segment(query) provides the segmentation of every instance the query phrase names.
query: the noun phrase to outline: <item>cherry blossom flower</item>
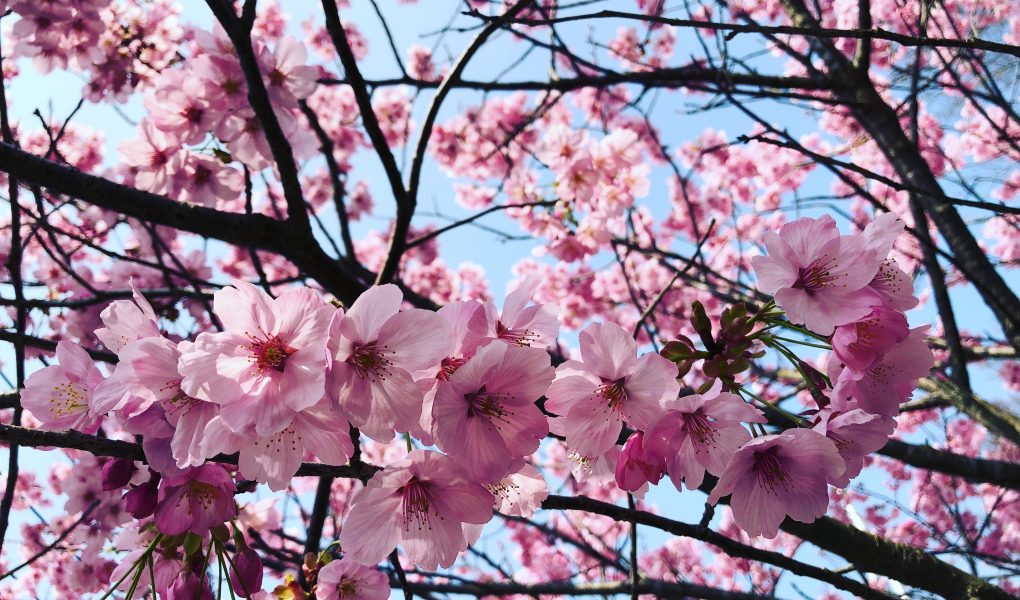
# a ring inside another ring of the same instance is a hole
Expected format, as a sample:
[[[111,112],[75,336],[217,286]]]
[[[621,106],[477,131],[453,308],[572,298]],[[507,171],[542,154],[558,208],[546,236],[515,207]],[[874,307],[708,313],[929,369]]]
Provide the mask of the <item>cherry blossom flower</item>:
[[[649,451],[645,445],[643,432],[635,432],[625,442],[621,451],[616,467],[615,475],[617,484],[620,488],[629,492],[636,492],[648,484],[656,484],[666,473],[666,464],[664,458],[661,454]]]
[[[541,473],[533,465],[525,463],[519,470],[504,477],[500,482],[493,484],[487,484],[486,487],[495,499],[495,510],[505,515],[518,516],[529,518],[540,508],[543,501],[547,498],[549,493],[547,483]]]
[[[336,400],[342,413],[368,436],[379,441],[390,441],[394,430],[409,431],[418,426],[421,417],[423,393],[412,377],[412,373],[434,367],[449,353],[450,327],[442,317],[423,309],[411,309],[398,312],[403,295],[395,285],[387,284],[366,290],[344,315],[338,311],[330,327],[330,396]]]
[[[805,324],[809,330],[828,336],[836,326],[852,322],[865,316],[878,301],[877,294],[867,287],[877,273],[884,256],[877,256],[878,248],[860,235],[840,236],[834,220],[826,215],[818,219],[802,218],[783,226],[779,233],[768,231],[764,237],[768,255],[752,257],[752,262],[759,281],[759,289],[775,296],[776,303],[784,309],[792,322]]]
[[[540,442],[548,433],[547,419],[534,403],[548,388],[555,375],[547,352],[532,348],[513,347],[502,344],[491,344],[480,350],[450,377],[449,384],[438,387],[432,413],[436,444],[458,463],[471,478],[483,483],[494,483],[521,466],[524,458],[537,450]]]
[[[863,370],[874,364],[889,349],[906,339],[909,332],[907,320],[902,313],[883,306],[875,306],[870,313],[860,320],[837,327],[832,337],[833,352],[842,362],[852,369]]]
[[[125,163],[135,169],[135,184],[142,189],[157,194],[165,192],[174,173],[180,169],[181,162],[180,141],[174,136],[161,130],[149,119],[144,119],[139,126],[141,137],[125,141],[118,147],[124,158]]]
[[[391,464],[375,475],[352,499],[353,506],[343,525],[340,539],[347,557],[359,564],[371,565],[383,560],[400,542],[411,560],[422,569],[433,572],[439,566],[450,567],[466,545],[462,524],[485,524],[492,518],[493,497],[482,485],[466,479],[448,457],[432,451],[415,450],[405,459]]]
[[[151,306],[134,285],[132,280],[132,300],[117,300],[113,302],[103,310],[100,316],[105,326],[95,330],[95,335],[111,352],[118,353],[125,346],[131,342],[144,337],[156,337],[160,335],[157,318]]]
[[[259,436],[268,436],[286,428],[294,414],[317,403],[325,392],[325,353],[328,324],[332,311],[311,289],[291,289],[275,299],[250,283],[235,281],[232,287],[222,288],[214,295],[214,311],[223,323],[225,332],[199,334],[193,344],[182,345],[178,369],[182,375],[181,388],[188,396],[220,404],[220,417],[229,429],[242,433],[251,425]]]
[[[94,390],[105,379],[86,351],[77,345],[62,341],[57,344],[56,355],[59,364],[46,367],[34,372],[27,378],[21,396],[21,404],[40,422],[41,429],[54,430],[74,429],[87,433],[93,433],[98,430],[102,414],[90,408]]]
[[[741,423],[764,423],[766,419],[759,410],[751,406],[734,394],[721,391],[721,382],[717,379],[712,388],[703,394],[684,396],[669,404],[669,410],[646,432],[645,446],[651,452],[665,457],[666,468],[677,490],[681,490],[681,481],[685,482],[689,489],[697,489],[703,483],[705,471],[717,476],[721,475],[735,452],[752,437]]]
[[[292,37],[281,38],[270,56],[267,50],[259,57],[268,73],[265,77],[270,98],[277,105],[288,108],[297,108],[297,101],[308,97],[315,89],[318,72],[316,68],[306,64],[307,54],[304,44]]]
[[[636,358],[637,344],[619,325],[595,323],[587,327],[579,336],[582,361],[566,361],[557,368],[556,377],[547,392],[546,409],[560,416],[569,447],[581,456],[598,457],[615,444],[625,421],[634,427],[644,429],[650,427],[663,411],[667,402],[674,400],[679,392],[679,385],[676,380],[678,369],[673,363],[653,352]]]
[[[333,560],[319,570],[315,590],[315,600],[386,600],[390,594],[389,582],[385,574],[375,568],[358,564],[346,557],[339,560]]]
[[[733,517],[739,527],[751,536],[776,537],[781,521],[787,516],[797,521],[810,522],[824,514],[828,505],[827,485],[840,479],[845,469],[844,463],[833,442],[815,431],[806,429],[792,429],[778,435],[768,435],[756,438],[746,443],[735,453],[709,496],[709,502],[715,504],[723,497],[729,495]]]
[[[286,489],[299,468],[306,453],[310,453],[325,464],[345,465],[355,451],[349,432],[349,423],[331,407],[331,403],[325,401],[295,414],[284,429],[266,436],[260,436],[251,432],[235,433],[226,426],[222,419],[217,417],[210,420],[202,432],[200,448],[196,455],[207,459],[221,453],[239,452],[238,466],[241,475],[248,479],[269,484],[270,489],[277,491]]]
[[[884,353],[880,359],[864,369],[856,369],[846,365],[835,377],[830,377],[833,382],[833,406],[841,411],[857,407],[874,414],[894,416],[899,412],[899,405],[910,397],[918,379],[929,374],[934,365],[934,357],[925,339],[926,326],[910,329],[907,337]]]
[[[234,499],[236,487],[228,472],[221,466],[213,464],[205,464],[180,474],[164,478],[160,485],[158,502],[155,512],[155,522],[160,531],[168,536],[189,532],[202,536],[208,533],[209,529],[225,522],[236,516],[237,508]]]
[[[895,421],[892,417],[872,414],[859,409],[854,409],[844,413],[825,411],[820,415],[814,429],[833,441],[845,465],[845,472],[831,483],[838,487],[844,487],[849,484],[850,480],[858,475],[864,466],[864,458],[883,447],[895,428]]]
[[[482,345],[494,340],[499,340],[509,344],[539,348],[546,348],[554,344],[558,333],[559,324],[555,305],[550,303],[542,304],[529,304],[542,280],[538,275],[527,276],[517,288],[506,296],[502,310],[498,311],[492,302],[484,303],[484,310],[474,313],[469,324],[473,345]]]

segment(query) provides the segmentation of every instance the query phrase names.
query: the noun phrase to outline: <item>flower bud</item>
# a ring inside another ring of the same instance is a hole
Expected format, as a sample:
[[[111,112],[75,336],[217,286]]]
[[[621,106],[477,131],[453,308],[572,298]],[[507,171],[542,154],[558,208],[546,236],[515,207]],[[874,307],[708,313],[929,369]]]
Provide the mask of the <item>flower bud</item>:
[[[192,571],[182,571],[175,579],[166,596],[167,600],[214,600],[210,588]]]
[[[247,598],[261,590],[263,575],[263,564],[258,554],[249,547],[233,555],[231,568],[229,577],[233,592],[240,597]]]
[[[141,519],[152,515],[157,504],[158,496],[156,486],[150,483],[145,483],[130,490],[124,495],[123,499],[125,506],[125,510],[136,519]]]
[[[136,469],[132,460],[121,458],[114,458],[107,461],[102,468],[101,473],[101,483],[103,491],[113,491],[125,487],[130,481]]]

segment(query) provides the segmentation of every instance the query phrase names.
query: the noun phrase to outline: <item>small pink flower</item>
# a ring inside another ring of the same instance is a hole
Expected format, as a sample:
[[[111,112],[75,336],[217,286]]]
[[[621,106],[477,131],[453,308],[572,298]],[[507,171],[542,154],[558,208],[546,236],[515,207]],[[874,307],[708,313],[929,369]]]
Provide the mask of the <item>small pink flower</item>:
[[[124,158],[125,163],[136,170],[135,183],[140,189],[159,194],[166,192],[172,175],[179,170],[181,165],[180,141],[175,137],[157,128],[150,119],[144,119],[139,126],[141,137],[127,140],[120,144],[119,149]]]
[[[64,430],[73,429],[91,434],[98,430],[102,414],[94,411],[90,406],[94,390],[105,379],[86,351],[71,342],[60,341],[56,349],[56,356],[59,364],[46,367],[35,372],[27,378],[21,397],[22,406],[31,412],[34,417],[39,420],[41,429],[52,430]]]
[[[122,416],[131,419],[124,425],[135,433],[144,434],[148,443],[152,437],[171,437],[170,446],[176,467],[199,466],[206,457],[200,455],[198,450],[206,424],[219,413],[218,405],[191,397],[182,390],[178,365],[181,354],[178,345],[163,337],[146,337],[129,344],[121,349],[117,366],[113,374],[96,388],[94,402],[96,410],[102,413],[121,411]],[[142,419],[136,419],[151,408],[158,414],[145,416],[160,419],[164,433],[152,427],[145,431],[138,430]],[[182,342],[180,347],[188,347],[188,342]]]
[[[805,324],[808,329],[823,335],[831,334],[835,326],[852,322],[865,316],[878,301],[877,294],[867,287],[876,274],[885,255],[878,256],[878,243],[870,245],[864,235],[841,236],[833,219],[827,215],[819,219],[803,218],[784,225],[779,233],[765,232],[765,243],[769,255],[752,257],[752,262],[762,291],[774,295],[777,304],[783,308],[792,322]]]
[[[275,299],[250,283],[235,281],[232,287],[222,288],[214,295],[214,311],[223,323],[225,331],[217,333],[201,333],[191,345],[182,345],[179,369],[182,376],[181,389],[189,396],[219,404],[224,423],[234,432],[243,432],[253,425],[258,436],[269,436],[287,427],[294,414],[317,403],[323,397],[325,389],[326,341],[329,320],[333,311],[315,292],[306,288],[287,291]]]
[[[540,348],[546,348],[554,344],[558,334],[559,324],[555,305],[550,303],[542,304],[529,304],[541,281],[540,275],[530,275],[513,291],[506,296],[502,310],[498,311],[491,301],[484,304],[484,310],[475,312],[469,323],[470,343],[477,346],[486,344],[493,340],[499,340],[507,344]]]
[[[199,456],[209,458],[221,453],[239,452],[238,468],[243,477],[268,484],[273,491],[285,490],[298,470],[306,453],[311,453],[320,462],[333,465],[346,465],[354,450],[347,420],[337,413],[326,400],[317,405],[295,414],[290,422],[284,429],[267,436],[260,436],[250,432],[234,433],[218,418],[211,419],[203,432]]]
[[[157,318],[151,306],[134,285],[132,280],[132,300],[117,300],[113,302],[103,310],[100,316],[105,326],[95,330],[95,335],[111,352],[118,353],[125,346],[131,342],[145,337],[156,337],[161,335],[158,326]]]
[[[546,409],[560,416],[562,429],[572,450],[582,457],[599,457],[615,444],[625,421],[635,428],[647,429],[659,418],[667,402],[674,400],[679,392],[676,365],[653,352],[636,358],[637,344],[620,326],[612,323],[595,323],[587,327],[579,336],[582,361],[567,361],[558,367],[556,376],[547,393]]]
[[[432,410],[435,443],[461,466],[470,477],[482,483],[496,483],[523,464],[524,458],[535,452],[548,431],[547,418],[534,403],[549,387],[554,375],[547,351],[531,348],[511,347],[504,344],[491,344],[483,348],[452,375],[448,384],[439,387]]]
[[[911,396],[918,379],[929,374],[934,365],[934,356],[927,344],[924,333],[928,326],[910,329],[907,338],[891,348],[869,367],[859,370],[847,366],[833,378],[833,407],[839,410],[848,410],[857,407],[874,414],[893,416],[899,413],[899,405]]]
[[[834,413],[830,410],[823,413],[814,429],[834,442],[846,468],[843,474],[831,483],[838,487],[844,487],[861,472],[864,464],[864,458],[883,447],[896,427],[896,423],[893,417],[871,414],[859,409],[854,409],[844,413]]]
[[[681,397],[670,405],[669,409],[646,433],[645,445],[650,451],[664,456],[670,477],[677,489],[681,490],[681,481],[685,482],[689,489],[696,489],[701,486],[706,471],[717,476],[721,475],[736,451],[752,437],[741,423],[762,422],[767,421],[760,411],[744,402],[739,396],[721,390],[721,382],[717,379],[712,388],[704,394]]]
[[[236,487],[228,472],[221,466],[213,464],[206,464],[191,469],[181,474],[164,478],[160,484],[158,504],[155,510],[155,522],[160,531],[168,536],[189,532],[203,536],[213,527],[234,518],[238,513],[234,498]]]
[[[845,468],[834,443],[821,434],[809,429],[791,429],[779,435],[768,435],[753,439],[736,452],[709,496],[709,502],[715,504],[724,496],[730,495],[733,518],[739,527],[750,536],[776,537],[781,523],[786,516],[801,522],[810,522],[824,514],[828,505],[827,485],[841,477]]]
[[[492,518],[493,497],[482,485],[465,479],[454,463],[447,457],[437,452],[414,450],[406,459],[393,463],[377,474],[352,499],[353,506],[341,530],[341,541],[347,557],[359,564],[371,565],[383,560],[400,542],[411,560],[422,569],[432,571],[439,567],[450,567],[467,544],[462,524],[485,524]]]
[[[315,590],[315,600],[386,600],[390,594],[390,587],[386,575],[377,569],[355,563],[346,556],[338,560],[333,560],[319,570]]]
[[[533,465],[525,463],[519,471],[506,476],[498,483],[485,485],[495,499],[494,509],[502,514],[530,518],[540,508],[543,501],[547,498],[549,493],[547,484],[541,473]]]
[[[883,306],[874,306],[870,314],[860,320],[837,327],[831,339],[834,354],[848,367],[858,370],[866,369],[875,363],[885,352],[906,339],[909,329],[906,317],[902,313]]]
[[[405,432],[418,428],[422,410],[423,392],[412,378],[412,373],[433,368],[449,353],[450,327],[444,319],[433,312],[420,309],[399,310],[403,295],[396,285],[388,284],[369,289],[360,296],[345,315],[338,311],[330,327],[330,353],[332,361],[329,390],[338,403],[342,413],[368,436],[379,441],[391,441],[394,429]]]
[[[636,492],[647,484],[656,484],[666,472],[666,466],[664,456],[655,452],[651,452],[645,447],[643,432],[635,432],[626,441],[621,451],[616,467],[615,473],[617,485],[622,489],[629,492]]]
[[[297,100],[306,98],[314,91],[317,84],[318,70],[314,67],[307,65],[307,53],[304,45],[293,37],[288,36],[281,39],[271,55],[266,50],[258,57],[265,66],[265,76],[268,92],[275,105],[290,108],[297,108]]]

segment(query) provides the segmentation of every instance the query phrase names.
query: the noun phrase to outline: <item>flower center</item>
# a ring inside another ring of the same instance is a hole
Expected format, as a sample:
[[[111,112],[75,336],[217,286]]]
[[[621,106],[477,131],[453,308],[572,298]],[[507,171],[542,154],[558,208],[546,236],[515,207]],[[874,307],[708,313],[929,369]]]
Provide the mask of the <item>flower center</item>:
[[[757,475],[758,484],[772,494],[777,494],[777,487],[781,486],[787,490],[791,487],[791,482],[784,468],[783,462],[779,455],[779,448],[774,446],[756,454],[754,470]]]
[[[436,378],[443,381],[449,381],[458,368],[464,365],[468,361],[464,358],[447,357],[442,360],[440,368]]]
[[[251,342],[248,347],[251,359],[255,362],[256,368],[260,375],[270,368],[283,373],[287,358],[297,350],[289,346],[276,335],[265,339],[251,338]]]
[[[405,530],[413,523],[420,529],[424,527],[429,527],[428,521],[431,505],[427,484],[413,477],[402,489],[402,511]]]
[[[706,444],[714,446],[715,442],[716,429],[703,413],[684,414],[685,424],[688,434],[700,444]]]
[[[356,580],[347,576],[342,577],[337,585],[338,594],[340,599],[355,598],[357,594],[357,584]]]
[[[801,289],[810,295],[824,288],[834,285],[837,278],[830,273],[835,265],[834,259],[823,259],[817,260],[807,267],[799,269],[798,278],[792,287],[795,289]]]
[[[507,416],[512,416],[512,413],[506,410],[501,403],[498,394],[488,392],[484,385],[475,392],[467,394],[464,397],[468,404],[468,417],[486,417],[490,420],[506,420]]]
[[[49,402],[49,412],[57,418],[64,417],[82,412],[88,407],[87,395],[87,391],[82,387],[69,382],[64,382],[54,386],[51,395]]]
[[[345,362],[353,367],[359,376],[379,380],[385,380],[390,374],[390,368],[393,362],[385,355],[386,345],[381,347],[374,342],[363,345],[355,345],[354,350]]]
[[[497,338],[512,344],[524,347],[530,347],[534,342],[538,341],[538,334],[528,329],[511,329],[505,326],[502,322],[497,320],[496,328]]]
[[[624,379],[622,378],[612,381],[607,380],[603,377],[603,383],[597,387],[595,392],[598,396],[602,397],[610,409],[618,409],[627,399],[627,393],[624,384]]]
[[[212,485],[198,481],[189,482],[187,491],[181,496],[181,500],[189,499],[188,513],[192,514],[192,503],[196,502],[200,504],[200,511],[205,512],[210,511],[219,495],[219,489]]]

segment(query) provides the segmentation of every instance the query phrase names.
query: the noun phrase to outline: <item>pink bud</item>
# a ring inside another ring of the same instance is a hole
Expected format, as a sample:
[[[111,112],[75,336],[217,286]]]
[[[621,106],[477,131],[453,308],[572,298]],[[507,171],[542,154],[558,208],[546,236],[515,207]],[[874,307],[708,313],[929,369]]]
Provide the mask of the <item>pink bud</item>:
[[[656,484],[665,474],[665,462],[663,457],[646,450],[643,443],[643,432],[636,432],[630,436],[624,445],[618,460],[616,470],[616,480],[619,487],[627,491],[636,491],[646,483]]]
[[[261,590],[263,575],[263,564],[258,554],[250,548],[246,548],[232,557],[232,567],[230,571],[230,583],[235,594],[246,599]]]
[[[113,458],[105,463],[101,471],[101,482],[103,491],[111,491],[125,487],[130,481],[136,469],[132,460],[120,458]]]
[[[175,579],[166,596],[167,600],[214,600],[210,589],[194,572],[188,571],[182,571]]]
[[[157,491],[156,486],[151,483],[145,483],[130,490],[124,495],[123,499],[125,506],[125,510],[136,519],[141,519],[152,515],[157,504]]]

